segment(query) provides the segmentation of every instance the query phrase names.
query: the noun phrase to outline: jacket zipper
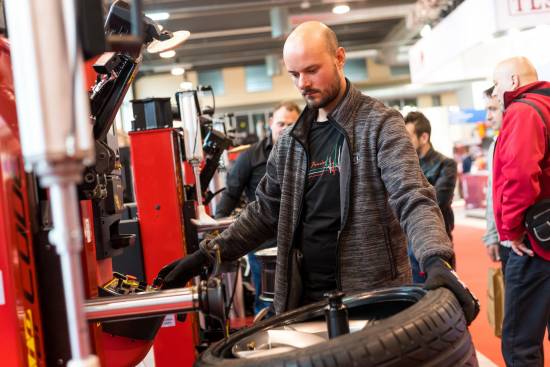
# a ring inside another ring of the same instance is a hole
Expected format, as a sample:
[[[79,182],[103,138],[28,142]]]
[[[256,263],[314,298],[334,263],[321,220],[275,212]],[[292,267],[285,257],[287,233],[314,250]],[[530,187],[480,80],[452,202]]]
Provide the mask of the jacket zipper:
[[[340,235],[344,230],[348,220],[349,210],[349,200],[346,206],[344,212],[343,221],[340,226],[340,230],[337,237],[337,263],[336,276],[337,286],[339,290],[342,290],[341,273],[341,256]],[[350,169],[349,174],[347,178],[347,189],[348,200],[350,194],[349,189],[351,182],[351,170],[353,166],[353,160],[352,149],[347,133],[342,129],[340,125],[331,118],[328,118],[329,122],[343,135],[345,140],[348,147],[349,156],[350,160]]]
[[[293,233],[291,247],[290,245],[287,254],[287,269],[290,270],[292,258],[291,257],[292,250],[296,244],[296,236],[299,224],[301,220],[303,205],[304,194],[306,189],[308,172],[309,170],[309,155],[308,151],[300,141],[297,138],[296,141],[301,145],[304,150],[306,158],[306,168],[303,187],[302,191],[301,191],[297,218]],[[291,282],[290,276],[291,277],[290,271],[287,271],[287,289],[285,303],[285,307],[284,311],[288,311],[289,293],[288,287]]]
[[[386,248],[388,253],[390,264],[391,279],[395,279],[397,276],[397,272],[396,265],[394,261],[393,253],[392,249],[391,244],[389,229],[386,225],[382,225]]]

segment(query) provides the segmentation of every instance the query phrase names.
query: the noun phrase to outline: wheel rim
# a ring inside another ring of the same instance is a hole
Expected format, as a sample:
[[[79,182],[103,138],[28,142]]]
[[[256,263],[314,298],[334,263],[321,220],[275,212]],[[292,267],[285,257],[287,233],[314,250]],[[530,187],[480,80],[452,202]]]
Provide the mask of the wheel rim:
[[[319,302],[291,312],[295,317],[278,321],[252,332],[235,335],[233,342],[221,351],[221,355],[230,358],[243,358],[247,359],[265,357],[291,352],[318,344],[329,340],[326,323],[323,316],[326,302]],[[388,288],[370,292],[366,292],[346,297],[342,300],[348,308],[350,333],[355,333],[378,321],[394,315],[418,302],[427,292],[418,286],[402,287]]]

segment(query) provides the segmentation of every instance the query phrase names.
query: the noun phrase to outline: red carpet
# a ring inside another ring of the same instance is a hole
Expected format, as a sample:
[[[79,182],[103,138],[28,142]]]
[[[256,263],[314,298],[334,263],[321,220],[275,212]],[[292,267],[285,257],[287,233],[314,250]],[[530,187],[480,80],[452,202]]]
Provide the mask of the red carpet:
[[[483,234],[483,230],[467,226],[457,225],[453,231],[453,235],[457,260],[457,270],[460,276],[463,280],[476,295],[480,301],[481,305],[481,310],[479,315],[470,327],[476,349],[499,366],[505,366],[500,349],[500,339],[495,336],[488,322],[487,313],[487,269],[491,266],[497,266],[497,264],[491,262],[485,252],[481,239]],[[546,337],[545,342],[545,367],[550,367],[550,343]]]

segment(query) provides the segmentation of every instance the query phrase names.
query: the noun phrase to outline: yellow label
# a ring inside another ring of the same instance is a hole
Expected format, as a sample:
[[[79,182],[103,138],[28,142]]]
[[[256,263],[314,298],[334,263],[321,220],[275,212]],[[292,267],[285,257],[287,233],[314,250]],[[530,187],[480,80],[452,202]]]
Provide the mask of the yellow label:
[[[29,367],[33,367],[37,366],[36,355],[36,344],[34,335],[34,331],[32,311],[28,308],[25,313],[24,324],[25,338],[27,350],[27,354],[28,364]]]

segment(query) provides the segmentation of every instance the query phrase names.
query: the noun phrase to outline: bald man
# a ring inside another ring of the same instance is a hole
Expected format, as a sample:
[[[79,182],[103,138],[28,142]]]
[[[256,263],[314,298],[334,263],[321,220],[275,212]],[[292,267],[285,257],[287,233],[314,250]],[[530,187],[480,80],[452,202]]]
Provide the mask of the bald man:
[[[162,274],[169,286],[182,285],[197,269],[193,267],[215,258],[231,260],[246,254],[269,237],[276,235],[278,247],[274,304],[275,311],[279,313],[322,299],[325,293],[336,290],[352,293],[380,287],[402,285],[411,281],[411,272],[407,252],[405,232],[410,240],[416,257],[427,274],[426,287],[430,289],[445,286],[452,290],[463,307],[468,324],[477,315],[478,304],[471,294],[457,279],[449,265],[455,256],[435,198],[435,192],[421,173],[417,155],[410,141],[400,113],[361,93],[344,77],[345,50],[339,46],[334,32],[320,22],[308,22],[296,27],[284,44],[284,60],[288,73],[307,104],[296,124],[282,134],[269,157],[266,172],[256,191],[256,200],[248,205],[234,224],[211,242],[202,242],[200,251],[170,265]]]
[[[502,350],[507,366],[544,366],[543,342],[546,327],[550,330],[550,246],[545,247],[535,238],[527,234],[525,226],[526,212],[530,207],[544,199],[550,199],[550,162],[548,129],[550,128],[550,83],[538,80],[537,73],[530,61],[522,56],[501,61],[494,70],[494,95],[504,110],[502,127],[495,150],[493,165],[493,205],[496,225],[500,240],[512,249],[506,265],[505,282],[505,312],[502,335]],[[546,221],[550,219],[550,215],[542,213]]]

